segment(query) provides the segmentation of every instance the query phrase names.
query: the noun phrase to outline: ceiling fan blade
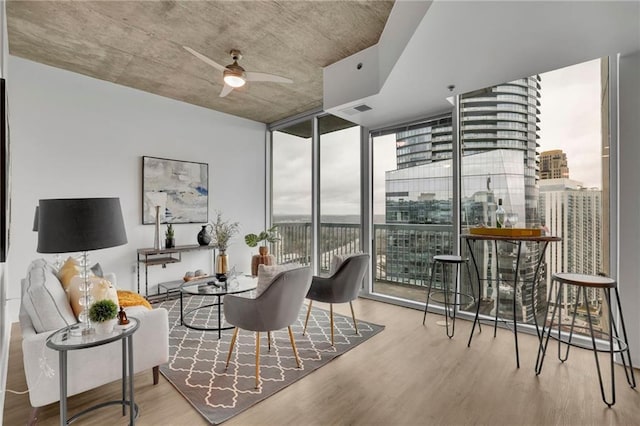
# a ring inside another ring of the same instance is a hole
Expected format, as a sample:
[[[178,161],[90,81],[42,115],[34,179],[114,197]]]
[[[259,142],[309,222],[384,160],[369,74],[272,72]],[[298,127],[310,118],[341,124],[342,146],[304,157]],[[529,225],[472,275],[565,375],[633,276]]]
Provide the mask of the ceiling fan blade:
[[[219,96],[220,97],[226,97],[233,89],[234,88],[230,86],[226,84],[225,84]]]
[[[204,62],[220,71],[225,71],[226,67],[219,64],[209,58],[194,50],[186,46],[183,46],[183,48]]]
[[[293,83],[293,80],[287,78],[272,74],[257,72],[246,72],[246,77],[248,81],[264,81],[282,83]]]

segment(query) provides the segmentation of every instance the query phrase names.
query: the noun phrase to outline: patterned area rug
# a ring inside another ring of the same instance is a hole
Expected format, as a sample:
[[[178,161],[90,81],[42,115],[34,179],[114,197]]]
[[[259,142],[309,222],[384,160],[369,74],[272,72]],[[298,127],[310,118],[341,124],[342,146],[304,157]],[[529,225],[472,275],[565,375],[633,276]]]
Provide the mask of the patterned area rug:
[[[180,325],[180,300],[163,301],[160,305],[169,311],[170,332],[169,337],[170,349],[169,362],[159,370],[189,402],[212,424],[219,424],[307,375],[383,330],[382,326],[358,320],[359,335],[355,334],[351,318],[334,313],[335,333],[335,348],[330,345],[330,320],[328,311],[314,307],[310,316],[306,336],[302,334],[307,306],[301,309],[298,320],[292,327],[302,367],[298,370],[291,346],[287,329],[272,332],[271,350],[267,350],[267,333],[261,333],[261,387],[255,390],[255,332],[240,330],[229,368],[225,371],[226,359],[233,330],[224,330],[219,341],[217,331],[202,331],[190,329]],[[196,311],[187,321],[196,326],[215,327],[217,322],[217,312],[215,306]],[[196,296],[184,298],[185,311],[198,307],[203,303],[211,303],[213,298],[204,299]]]

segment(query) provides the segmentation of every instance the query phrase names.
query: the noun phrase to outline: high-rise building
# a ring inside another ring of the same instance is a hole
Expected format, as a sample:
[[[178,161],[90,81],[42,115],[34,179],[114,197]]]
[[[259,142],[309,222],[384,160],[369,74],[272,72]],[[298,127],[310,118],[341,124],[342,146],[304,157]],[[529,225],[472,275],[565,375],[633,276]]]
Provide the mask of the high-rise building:
[[[540,180],[553,179],[569,179],[569,171],[567,158],[565,153],[561,150],[548,150],[550,151],[545,151],[540,154]]]
[[[461,95],[460,101],[460,126],[462,154],[462,227],[480,225],[495,226],[494,214],[498,198],[502,199],[506,211],[518,219],[518,226],[539,227],[538,208],[538,187],[537,139],[540,90],[540,76],[534,76]],[[452,142],[452,116],[448,114],[408,127],[396,133],[396,148],[398,169],[386,172],[386,209],[387,223],[412,224],[450,225],[452,207],[451,176]],[[397,282],[420,283],[423,276],[430,271],[426,265],[434,254],[449,254],[452,246],[450,241],[439,239],[437,245],[429,248],[421,255],[412,244],[419,240],[423,242],[428,239],[419,228],[406,228],[401,236],[389,231],[387,246],[387,265],[396,265]],[[522,284],[517,290],[517,319],[528,321],[533,319],[534,313],[531,308],[531,285],[537,253],[537,246],[531,245],[519,276]],[[497,259],[491,259],[491,251],[480,254],[479,262],[484,283],[483,296],[494,294],[489,277]],[[512,251],[506,247],[498,252],[499,274],[505,283],[513,280]],[[502,317],[511,317],[511,302],[502,301],[500,308]],[[546,308],[546,303],[536,303],[538,314]],[[512,293],[501,290],[501,298],[512,297]],[[546,288],[538,294],[546,296]],[[421,262],[416,262],[416,257],[423,257]]]
[[[549,179],[540,181],[540,216],[552,235],[560,236],[563,240],[549,246],[546,255],[546,262],[552,270],[593,275],[603,272],[602,229],[602,190],[583,188],[580,182],[568,179]],[[578,313],[582,313],[583,322],[586,318],[587,306],[596,323],[605,326],[608,322],[602,320],[601,316],[606,313],[602,311],[602,295],[599,289],[587,289],[587,303],[578,298],[578,289],[573,286],[564,286],[564,292],[559,301],[556,294],[548,294],[549,303],[561,303],[570,313],[578,303]],[[549,285],[551,277],[546,277]]]

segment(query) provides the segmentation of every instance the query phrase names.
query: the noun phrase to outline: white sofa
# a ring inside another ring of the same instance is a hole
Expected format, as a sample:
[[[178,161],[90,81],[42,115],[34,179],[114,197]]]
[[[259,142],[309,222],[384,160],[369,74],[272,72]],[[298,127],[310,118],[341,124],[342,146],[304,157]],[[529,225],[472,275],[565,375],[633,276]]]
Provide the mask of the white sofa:
[[[59,383],[59,361],[58,352],[46,347],[46,340],[54,331],[37,332],[29,312],[25,307],[24,289],[27,279],[22,279],[23,297],[19,316],[22,333],[22,344],[24,368],[29,391],[30,402],[33,408],[29,424],[35,421],[39,407],[55,402],[60,400]],[[88,349],[69,351],[67,361],[68,397],[120,379],[122,375],[122,345],[120,340],[112,343]],[[168,315],[166,310],[162,308],[150,310],[142,306],[132,306],[125,309],[128,317],[136,317],[140,322],[140,326],[133,336],[134,369],[136,373],[153,368],[153,383],[158,384],[159,365],[168,362]],[[109,274],[106,278],[115,284],[115,275]]]

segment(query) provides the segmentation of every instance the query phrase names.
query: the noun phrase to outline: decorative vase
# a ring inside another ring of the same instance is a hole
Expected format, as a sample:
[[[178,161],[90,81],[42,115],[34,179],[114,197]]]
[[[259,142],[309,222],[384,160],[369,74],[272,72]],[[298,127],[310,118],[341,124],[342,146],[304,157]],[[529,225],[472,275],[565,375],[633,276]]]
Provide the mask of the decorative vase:
[[[258,276],[258,269],[260,264],[271,265],[275,264],[275,258],[273,255],[269,255],[268,248],[267,246],[259,246],[259,254],[253,255],[251,262],[251,272],[252,276]]]
[[[160,232],[160,206],[155,206],[155,228],[154,245],[154,249],[158,250],[161,248],[160,245],[160,236],[159,238]]]
[[[101,322],[94,322],[93,324],[96,334],[110,334],[113,330],[117,322],[116,318],[113,319]]]
[[[218,280],[222,281],[226,280],[226,275],[228,271],[228,255],[226,254],[226,250],[221,249],[216,259],[216,276]]]
[[[208,245],[211,241],[211,236],[207,229],[208,225],[202,225],[202,228],[197,235],[197,240],[199,245],[204,246]]]
[[[166,238],[165,241],[165,248],[174,248],[175,246],[175,239],[173,238]]]

